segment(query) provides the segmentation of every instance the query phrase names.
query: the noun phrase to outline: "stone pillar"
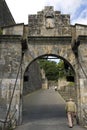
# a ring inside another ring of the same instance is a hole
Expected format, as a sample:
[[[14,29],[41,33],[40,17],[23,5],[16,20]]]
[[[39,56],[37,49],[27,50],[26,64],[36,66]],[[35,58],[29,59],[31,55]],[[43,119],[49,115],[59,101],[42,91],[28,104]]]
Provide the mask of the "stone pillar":
[[[45,75],[45,73],[44,69],[41,69],[42,79],[42,89],[48,89],[48,81]]]
[[[46,79],[42,79],[42,89],[48,89],[48,80],[45,78]]]
[[[19,36],[9,36],[9,37],[5,35],[6,36],[0,36],[0,83],[1,87],[0,85],[1,91],[1,98],[2,98],[6,101],[7,109],[7,114],[4,116],[8,119],[11,119],[12,122],[11,123],[15,121],[15,124],[18,124],[19,120],[20,116],[19,118],[20,113],[20,99],[21,101],[20,96],[22,91],[21,78],[21,69],[20,64],[22,56],[21,47],[21,40],[20,42],[21,37]],[[19,70],[20,68],[20,72]]]
[[[79,79],[80,83],[80,109],[81,107],[80,114],[80,120],[81,124],[86,125],[84,121],[86,116],[86,113],[84,113],[84,110],[87,110],[87,79],[83,78],[81,78]]]
[[[87,56],[86,58],[87,54],[87,44],[86,46],[87,41],[86,43],[87,37],[86,38],[84,41],[84,36],[82,41],[82,39],[81,39],[80,43],[81,41],[80,45],[78,49],[78,60],[79,70],[78,75],[79,73],[79,78],[80,92],[80,101],[81,101],[80,105],[81,109],[80,114],[81,112],[80,117],[81,115],[81,121],[82,125],[87,125],[86,122],[85,117],[86,119],[87,110],[86,112],[87,108]],[[85,109],[86,113],[84,111]]]

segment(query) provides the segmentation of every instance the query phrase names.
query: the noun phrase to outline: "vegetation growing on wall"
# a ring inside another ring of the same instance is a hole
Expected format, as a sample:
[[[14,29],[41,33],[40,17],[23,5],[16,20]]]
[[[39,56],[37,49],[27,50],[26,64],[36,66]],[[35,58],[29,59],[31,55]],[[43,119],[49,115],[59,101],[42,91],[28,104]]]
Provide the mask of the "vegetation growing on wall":
[[[76,85],[75,84],[74,82],[69,82],[68,87],[72,87]]]

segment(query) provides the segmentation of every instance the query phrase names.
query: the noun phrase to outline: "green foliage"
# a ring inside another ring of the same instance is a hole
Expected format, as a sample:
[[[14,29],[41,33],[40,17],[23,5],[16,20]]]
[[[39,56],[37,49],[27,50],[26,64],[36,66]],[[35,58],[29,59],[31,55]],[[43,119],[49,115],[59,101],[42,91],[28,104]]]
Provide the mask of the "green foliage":
[[[57,66],[59,71],[59,78],[64,78],[66,75],[64,65],[64,61],[62,60],[61,59]]]
[[[58,80],[58,78],[64,78],[65,76],[65,72],[63,59],[62,61],[61,59],[59,63],[57,63],[54,61],[52,61],[40,59],[39,61],[40,63],[40,67],[44,69],[45,71],[46,76],[48,80]]]
[[[39,61],[40,63],[40,67],[44,69],[45,71],[46,76],[48,80],[58,80],[59,71],[58,70],[57,63],[54,61],[52,61],[40,59]]]
[[[0,27],[0,35],[2,35],[2,29]]]
[[[70,87],[76,86],[75,85],[75,83],[73,82],[71,82],[67,85]]]
[[[60,70],[64,69],[64,64],[63,60],[60,60],[58,64],[59,65],[57,65]]]
[[[66,70],[64,65],[64,61],[62,60],[59,61],[59,63],[54,62],[56,61],[50,61],[45,59],[41,59],[39,60],[40,66],[40,67],[44,69],[45,71],[46,76],[48,80],[58,80],[58,78],[66,78],[66,76],[72,75],[73,77],[74,73],[70,67]]]

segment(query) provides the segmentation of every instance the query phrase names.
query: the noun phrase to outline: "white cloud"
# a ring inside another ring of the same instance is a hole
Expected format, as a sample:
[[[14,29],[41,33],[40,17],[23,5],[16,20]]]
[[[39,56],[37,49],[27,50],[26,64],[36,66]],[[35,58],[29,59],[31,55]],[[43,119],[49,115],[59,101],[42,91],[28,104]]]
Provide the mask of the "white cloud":
[[[58,8],[59,6],[63,13],[64,12],[69,13],[73,13],[76,9],[77,7],[78,9],[79,4],[80,6],[81,0],[75,1],[77,0],[62,0],[64,1],[58,0],[57,3],[56,7],[57,6]]]
[[[36,1],[30,0],[13,0],[15,1],[10,0],[6,0],[7,3],[14,18],[17,23],[22,23],[20,22],[28,23],[28,15],[31,14],[36,14],[37,12],[42,10],[43,8],[44,10],[44,6],[54,6],[54,10],[58,10],[62,12],[60,13],[66,14],[70,14],[72,22],[70,23],[74,23],[73,24],[77,22],[77,21],[81,23],[81,22],[86,23],[87,21],[87,12],[86,12],[87,10],[84,10],[84,8],[82,8],[82,12],[79,16],[78,18],[76,15],[77,13],[81,7],[81,6],[86,5],[87,5],[87,0],[34,0]],[[81,16],[84,16],[85,14],[85,18]]]
[[[76,23],[83,24],[87,25],[87,9],[83,9],[85,10],[82,10],[80,14],[77,18],[72,20],[72,24]]]
[[[80,16],[77,18],[76,15],[79,10],[79,8],[80,10],[83,5],[87,5],[87,0],[62,0],[64,1],[59,0],[55,0],[56,2],[56,6],[55,4],[56,9],[58,9],[64,14],[70,14],[71,19],[71,23],[74,24],[76,23],[87,24],[87,8],[86,10],[82,9],[82,13],[78,15]],[[84,17],[85,15],[85,19]]]
[[[79,24],[87,25],[87,17],[85,18],[79,18],[72,21],[72,24],[78,23]]]
[[[83,18],[87,18],[87,9],[85,9],[81,12],[80,17]]]

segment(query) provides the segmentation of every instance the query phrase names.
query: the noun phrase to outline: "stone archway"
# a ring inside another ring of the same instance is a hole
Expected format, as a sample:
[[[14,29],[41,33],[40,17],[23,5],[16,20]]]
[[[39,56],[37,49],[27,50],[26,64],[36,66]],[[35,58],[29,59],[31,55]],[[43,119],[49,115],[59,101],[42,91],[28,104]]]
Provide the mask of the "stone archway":
[[[71,79],[72,77],[72,82],[75,82],[75,71],[71,64],[65,59],[64,58],[57,55],[51,54],[46,54],[42,55],[38,57],[32,61],[31,60],[30,64],[26,67],[24,75],[24,80],[26,83],[29,79],[29,77],[28,73],[31,75],[30,71],[31,72],[35,73],[34,66],[35,67],[37,67],[35,69],[38,70],[38,73],[41,73],[40,66],[38,69],[39,63],[39,61],[37,60],[42,59],[49,59],[49,57],[54,57],[52,59],[56,58],[55,59],[57,60],[60,59],[65,63],[63,63],[65,67],[65,69],[67,74],[65,75],[67,76],[66,79],[69,80],[70,76],[68,73],[70,72],[66,70],[69,70],[69,68],[72,72]],[[44,76],[43,74],[43,78],[46,78]],[[31,76],[32,78],[35,76]],[[60,71],[62,70],[57,70]]]
[[[57,58],[62,58],[62,60],[66,61],[68,65],[69,64],[69,65],[72,68],[75,74],[75,70],[72,65],[70,64],[71,63],[64,58],[58,55],[54,54],[51,53],[51,54],[44,54],[44,55],[40,55],[34,59],[30,60],[30,62],[29,62],[29,58],[28,58],[29,57],[29,55],[25,55],[29,53],[25,53],[24,60],[26,59],[27,66],[25,68],[26,68],[32,64],[33,64],[33,62],[40,58],[40,57],[44,57],[44,56],[56,56]],[[77,84],[77,82],[75,77],[75,84]],[[78,86],[75,87],[78,89]],[[28,59],[28,60],[27,59]],[[26,69],[25,70],[26,70]]]
[[[87,30],[87,26],[85,25],[81,25],[77,24],[74,26],[70,25],[70,16],[68,15],[62,15],[60,11],[54,11],[53,7],[48,5],[45,9],[39,12],[35,15],[29,15],[29,22],[27,27],[23,25],[7,27],[3,28],[3,31],[5,35],[0,35],[0,50],[1,48],[0,55],[0,73],[1,97],[2,97],[6,100],[6,104],[9,109],[7,118],[10,114],[12,116],[16,110],[15,118],[17,121],[17,123],[20,123],[22,119],[22,103],[23,81],[23,76],[26,69],[29,64],[35,59],[40,56],[45,54],[49,55],[51,54],[59,56],[64,58],[67,62],[71,64],[75,71],[76,84],[77,88],[78,108],[78,113],[80,121],[82,124],[85,117],[85,114],[83,110],[84,108],[87,109],[87,65],[86,67],[87,61]],[[26,37],[26,41],[21,41],[21,39]],[[20,64],[21,62],[21,66],[20,68]],[[9,36],[8,34],[9,31]]]

